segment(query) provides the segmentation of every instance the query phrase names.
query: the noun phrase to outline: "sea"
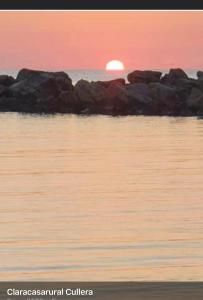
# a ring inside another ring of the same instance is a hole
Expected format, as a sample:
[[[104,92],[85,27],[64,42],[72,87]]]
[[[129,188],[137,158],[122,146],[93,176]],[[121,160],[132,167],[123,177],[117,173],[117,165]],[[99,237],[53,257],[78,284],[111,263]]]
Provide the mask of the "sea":
[[[203,119],[192,117],[166,117],[128,116],[116,117],[106,116],[48,115],[37,115],[13,113],[0,113],[0,281],[163,281],[203,281]],[[69,73],[75,83],[80,77],[91,81],[110,79],[109,74],[84,71],[79,74],[75,71]]]

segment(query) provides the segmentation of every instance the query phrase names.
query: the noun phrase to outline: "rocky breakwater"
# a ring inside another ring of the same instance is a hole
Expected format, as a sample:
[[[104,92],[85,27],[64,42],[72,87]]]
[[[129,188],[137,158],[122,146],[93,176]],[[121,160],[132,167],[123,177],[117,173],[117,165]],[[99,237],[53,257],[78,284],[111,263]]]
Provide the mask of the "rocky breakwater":
[[[70,77],[64,72],[48,72],[22,69],[15,78],[5,75],[0,75],[0,111],[9,111],[33,113],[64,113],[87,114],[126,115],[158,115],[181,116],[203,116],[203,71],[197,71],[197,79],[191,78],[181,69],[171,69],[166,75],[156,71],[135,71],[127,75],[128,82],[121,78],[108,81],[99,81],[91,82],[81,79],[74,86]]]

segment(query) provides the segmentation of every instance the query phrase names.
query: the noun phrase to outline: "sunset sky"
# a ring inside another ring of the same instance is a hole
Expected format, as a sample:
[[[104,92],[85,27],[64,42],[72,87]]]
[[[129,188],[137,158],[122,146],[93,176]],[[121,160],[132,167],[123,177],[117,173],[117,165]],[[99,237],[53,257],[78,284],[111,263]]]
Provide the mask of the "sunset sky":
[[[112,59],[117,59],[122,61],[127,69],[168,68],[177,66],[185,68],[203,68],[203,12],[152,12],[130,11],[126,12],[110,11],[82,11],[44,12],[40,11],[26,12],[6,12],[0,11],[0,69],[9,70],[25,67],[40,69],[104,69],[107,62]]]

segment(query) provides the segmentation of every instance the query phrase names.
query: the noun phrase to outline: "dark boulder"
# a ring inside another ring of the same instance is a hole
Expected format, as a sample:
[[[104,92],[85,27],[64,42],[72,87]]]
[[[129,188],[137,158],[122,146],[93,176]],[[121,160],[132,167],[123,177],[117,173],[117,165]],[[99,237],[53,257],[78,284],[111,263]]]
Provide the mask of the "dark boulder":
[[[125,79],[121,78],[116,79],[107,81],[96,81],[96,83],[100,84],[100,85],[105,87],[108,88],[110,86],[120,85],[121,86],[125,86],[126,82],[125,84]]]
[[[134,71],[127,76],[130,83],[126,83],[123,78],[113,80],[89,82],[85,80],[80,80],[74,87],[68,75],[64,72],[48,72],[23,69],[18,74],[16,80],[10,76],[4,75],[0,76],[0,111],[13,111],[37,113],[67,113],[90,114],[129,115],[166,115],[185,116],[192,115],[203,116],[203,72],[197,72],[198,79],[189,78],[183,70],[179,69],[172,69],[165,75],[161,79],[161,72],[151,71]]]
[[[24,69],[18,73],[17,82],[10,86],[9,89],[10,96],[16,99],[19,99],[19,110],[33,112],[47,112],[45,113],[54,112],[63,112],[64,108],[64,102],[60,96],[62,92],[69,91],[73,91],[73,87],[72,82],[68,75],[63,72],[52,72],[36,71]]]
[[[182,103],[177,94],[176,88],[170,87],[162,84],[158,82],[155,82],[147,84],[142,83],[130,84],[126,86],[127,92],[128,97],[131,102],[132,108],[131,106],[131,110],[137,114],[158,115],[178,115],[181,109]]]
[[[114,80],[106,82],[101,81],[95,82],[89,82],[85,80],[79,80],[75,86],[75,89],[78,101],[78,111],[84,112],[95,113],[122,113],[126,106],[127,106],[128,98],[127,99],[125,88],[122,81]]]
[[[35,70],[26,69],[21,69],[17,75],[16,80],[16,81],[20,81],[24,80],[31,81],[37,83],[37,82],[42,80],[43,79],[55,79],[61,85],[61,89],[64,85],[64,89],[70,89],[74,86],[72,86],[72,81],[68,75],[64,72],[63,71],[59,72],[50,72]]]
[[[203,93],[203,71],[199,71],[198,70],[197,75],[198,80],[196,80],[196,87],[199,88]]]
[[[196,87],[199,88],[203,93],[203,78],[199,78],[196,82]]]
[[[182,107],[182,102],[178,96],[176,88],[167,86],[160,83],[153,83],[149,84],[150,94],[153,100],[153,109],[154,113],[162,115],[179,115]]]
[[[15,82],[15,80],[12,76],[4,75],[0,75],[0,85],[6,86],[7,87],[11,85]]]
[[[159,82],[161,77],[162,73],[157,71],[152,71],[146,70],[144,71],[136,70],[129,74],[128,74],[127,78],[130,84],[131,83],[146,83],[155,82]]]
[[[203,80],[203,71],[197,71],[197,78]]]
[[[81,79],[76,83],[75,88],[76,94],[78,98],[80,103],[86,105],[96,104],[97,103],[102,102],[106,99],[107,95],[106,91],[106,87],[96,82],[91,82]]]
[[[5,95],[7,91],[7,87],[5,86],[0,84],[0,97]]]
[[[180,79],[188,79],[188,77],[186,73],[181,69],[179,68],[175,68],[177,69],[170,69],[168,74],[165,74],[161,79],[161,83],[169,85],[176,85],[177,81]]]
[[[177,79],[175,83],[175,87],[179,87],[183,89],[191,89],[192,87],[196,87],[197,85],[197,80],[192,78],[181,78]]]
[[[144,83],[133,83],[135,84],[130,84],[126,86],[127,94],[130,99],[136,102],[138,102],[144,104],[149,104],[153,101],[150,94],[150,90],[148,85]]]
[[[125,85],[121,84],[119,84],[115,82],[115,83],[108,86],[107,89],[107,94],[108,94],[105,105],[104,110],[104,112],[111,113],[111,111],[115,114],[128,114],[130,110],[130,103],[128,95],[126,91],[126,89]]]
[[[187,105],[189,109],[190,109],[193,114],[202,115],[203,115],[203,93],[200,89],[196,88],[193,88],[190,95],[187,100]]]
[[[152,114],[153,100],[150,93],[149,85],[144,83],[133,83],[135,84],[130,84],[126,86],[126,90],[128,99],[129,99],[129,103],[130,109],[129,108],[130,113],[137,114]]]
[[[195,79],[190,78],[184,79],[186,78],[179,78],[181,79],[177,79],[174,85],[168,85],[171,87],[175,88],[180,99],[181,99],[184,103],[190,94],[191,94],[192,88],[197,87],[198,87],[198,81]]]
[[[78,99],[75,90],[71,90],[67,91],[62,91],[59,96],[59,98],[60,108],[61,112],[66,113],[75,113],[77,109],[78,101]]]
[[[0,111],[15,111],[19,112],[22,111],[18,108],[20,108],[20,103],[19,99],[13,98],[15,97],[1,96],[0,99]]]

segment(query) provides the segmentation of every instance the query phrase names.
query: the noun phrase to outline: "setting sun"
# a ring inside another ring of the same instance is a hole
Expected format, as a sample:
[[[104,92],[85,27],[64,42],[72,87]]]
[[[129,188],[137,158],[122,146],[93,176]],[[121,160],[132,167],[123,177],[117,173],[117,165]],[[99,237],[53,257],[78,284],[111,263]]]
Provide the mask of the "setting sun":
[[[113,61],[109,61],[106,65],[106,70],[124,70],[124,66],[122,62],[117,60],[111,60]]]

